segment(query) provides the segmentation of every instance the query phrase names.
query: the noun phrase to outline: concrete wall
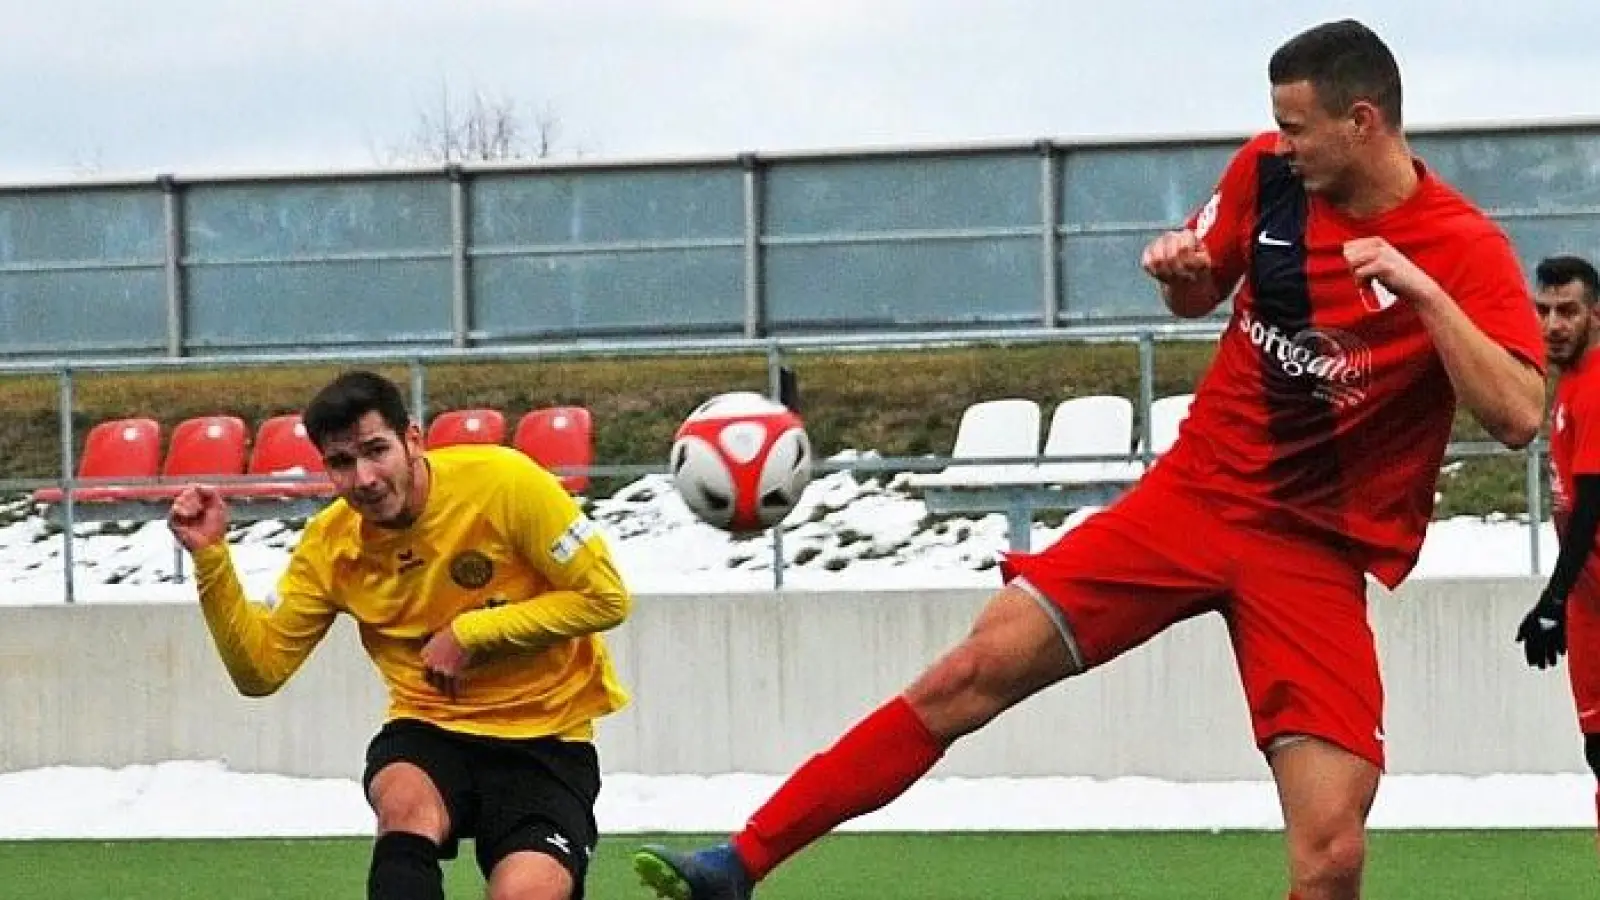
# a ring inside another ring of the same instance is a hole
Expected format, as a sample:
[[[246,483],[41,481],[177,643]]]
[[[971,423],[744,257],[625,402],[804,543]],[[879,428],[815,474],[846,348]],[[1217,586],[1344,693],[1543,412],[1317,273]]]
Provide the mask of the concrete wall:
[[[669,773],[786,772],[899,687],[966,631],[984,596],[980,591],[641,597],[634,618],[611,638],[636,704],[601,725],[602,763],[611,772]],[[180,605],[0,608],[0,771],[59,765],[119,766],[175,759],[223,759],[235,770],[354,778],[383,708],[383,693],[347,622],[341,622],[294,680],[276,697],[252,700],[234,695],[194,607]],[[1375,588],[1373,609],[1387,685],[1391,771],[1399,773],[1583,772],[1565,673],[1527,670],[1512,639],[1514,627],[1539,586],[1531,580],[1418,581],[1393,596]],[[1103,669],[1047,691],[956,747],[937,770],[942,775],[1140,775],[1179,780],[1258,779],[1267,772],[1253,746],[1225,631],[1215,616],[1179,627]]]

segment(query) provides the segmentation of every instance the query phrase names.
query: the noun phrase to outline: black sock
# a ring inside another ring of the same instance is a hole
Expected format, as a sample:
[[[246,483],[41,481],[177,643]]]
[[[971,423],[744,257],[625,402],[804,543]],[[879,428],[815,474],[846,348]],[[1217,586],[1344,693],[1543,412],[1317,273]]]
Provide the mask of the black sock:
[[[375,841],[368,881],[368,900],[444,900],[442,871],[439,862],[439,847],[432,840],[417,834],[402,832],[388,832]]]

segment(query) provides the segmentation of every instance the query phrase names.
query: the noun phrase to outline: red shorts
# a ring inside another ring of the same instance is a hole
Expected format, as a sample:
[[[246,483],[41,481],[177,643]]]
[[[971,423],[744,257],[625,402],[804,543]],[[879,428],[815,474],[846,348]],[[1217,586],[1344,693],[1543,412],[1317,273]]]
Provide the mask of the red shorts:
[[[1580,579],[1578,586],[1569,597],[1567,631],[1567,663],[1580,731],[1586,735],[1600,734],[1600,590]]]
[[[1234,515],[1235,508],[1204,499],[1156,469],[1111,506],[1087,519],[1042,553],[1010,555],[1001,570],[1062,614],[1063,634],[1084,670],[1104,664],[1180,621],[1214,610],[1225,618],[1253,723],[1256,743],[1265,752],[1277,739],[1305,735],[1325,740],[1383,767],[1382,688],[1373,635],[1367,617],[1365,575],[1351,553],[1309,533],[1262,526],[1259,516]]]

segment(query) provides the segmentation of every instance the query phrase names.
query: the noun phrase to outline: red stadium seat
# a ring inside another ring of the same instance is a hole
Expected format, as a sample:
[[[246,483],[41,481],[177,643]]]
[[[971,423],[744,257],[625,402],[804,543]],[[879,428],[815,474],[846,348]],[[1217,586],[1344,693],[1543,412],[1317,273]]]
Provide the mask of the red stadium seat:
[[[504,416],[500,411],[488,408],[454,410],[442,413],[433,419],[428,428],[425,439],[425,447],[429,449],[462,444],[501,444],[505,436]]]
[[[264,477],[295,475],[317,476],[326,473],[321,454],[309,438],[299,413],[291,413],[272,417],[262,422],[258,428],[246,471],[247,475]],[[299,483],[283,481],[247,484],[224,487],[224,493],[230,496],[261,498],[331,496],[333,489],[325,477]]]
[[[258,429],[247,470],[250,475],[267,475],[293,473],[313,474],[324,472],[324,465],[320,453],[307,434],[300,414],[292,413],[272,417],[262,422]]]
[[[585,407],[568,406],[536,409],[529,412],[519,421],[512,440],[513,446],[548,469],[586,468],[592,465],[594,456],[591,412]],[[589,485],[589,477],[583,474],[561,475],[561,482],[572,494],[582,493]]]
[[[158,473],[161,460],[161,426],[157,421],[147,418],[126,418],[105,421],[91,428],[86,436],[79,461],[77,475],[79,479],[113,480],[154,478]],[[74,489],[73,499],[82,503],[118,499],[128,488],[113,486],[92,486]],[[46,504],[60,503],[65,495],[60,488],[45,488],[34,493],[34,500]]]
[[[211,478],[232,478],[243,474],[246,456],[247,428],[243,420],[235,416],[215,415],[186,419],[174,427],[161,473],[164,484],[141,487],[133,487],[121,492],[119,499],[143,501],[159,501],[173,497],[191,482]]]
[[[173,431],[162,473],[163,477],[188,479],[209,476],[236,476],[244,473],[248,428],[240,417],[216,415],[192,418],[180,422]]]

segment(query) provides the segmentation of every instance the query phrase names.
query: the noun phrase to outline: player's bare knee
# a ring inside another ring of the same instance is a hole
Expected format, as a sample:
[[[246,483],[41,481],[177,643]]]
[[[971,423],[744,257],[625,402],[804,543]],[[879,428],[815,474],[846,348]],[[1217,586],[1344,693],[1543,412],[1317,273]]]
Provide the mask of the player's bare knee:
[[[488,900],[569,900],[574,890],[574,881],[570,872],[558,861],[547,855],[525,851],[511,854],[495,865],[490,878],[487,893]]]
[[[1299,833],[1294,839],[1291,851],[1294,867],[1294,881],[1298,887],[1315,896],[1359,884],[1364,866],[1366,845],[1364,829],[1358,821],[1352,820],[1345,824],[1324,827]]]
[[[441,842],[449,834],[449,815],[443,801],[431,779],[418,767],[409,763],[392,763],[374,776],[369,792],[369,800],[377,819],[377,829],[380,834],[399,831],[422,835]]]

